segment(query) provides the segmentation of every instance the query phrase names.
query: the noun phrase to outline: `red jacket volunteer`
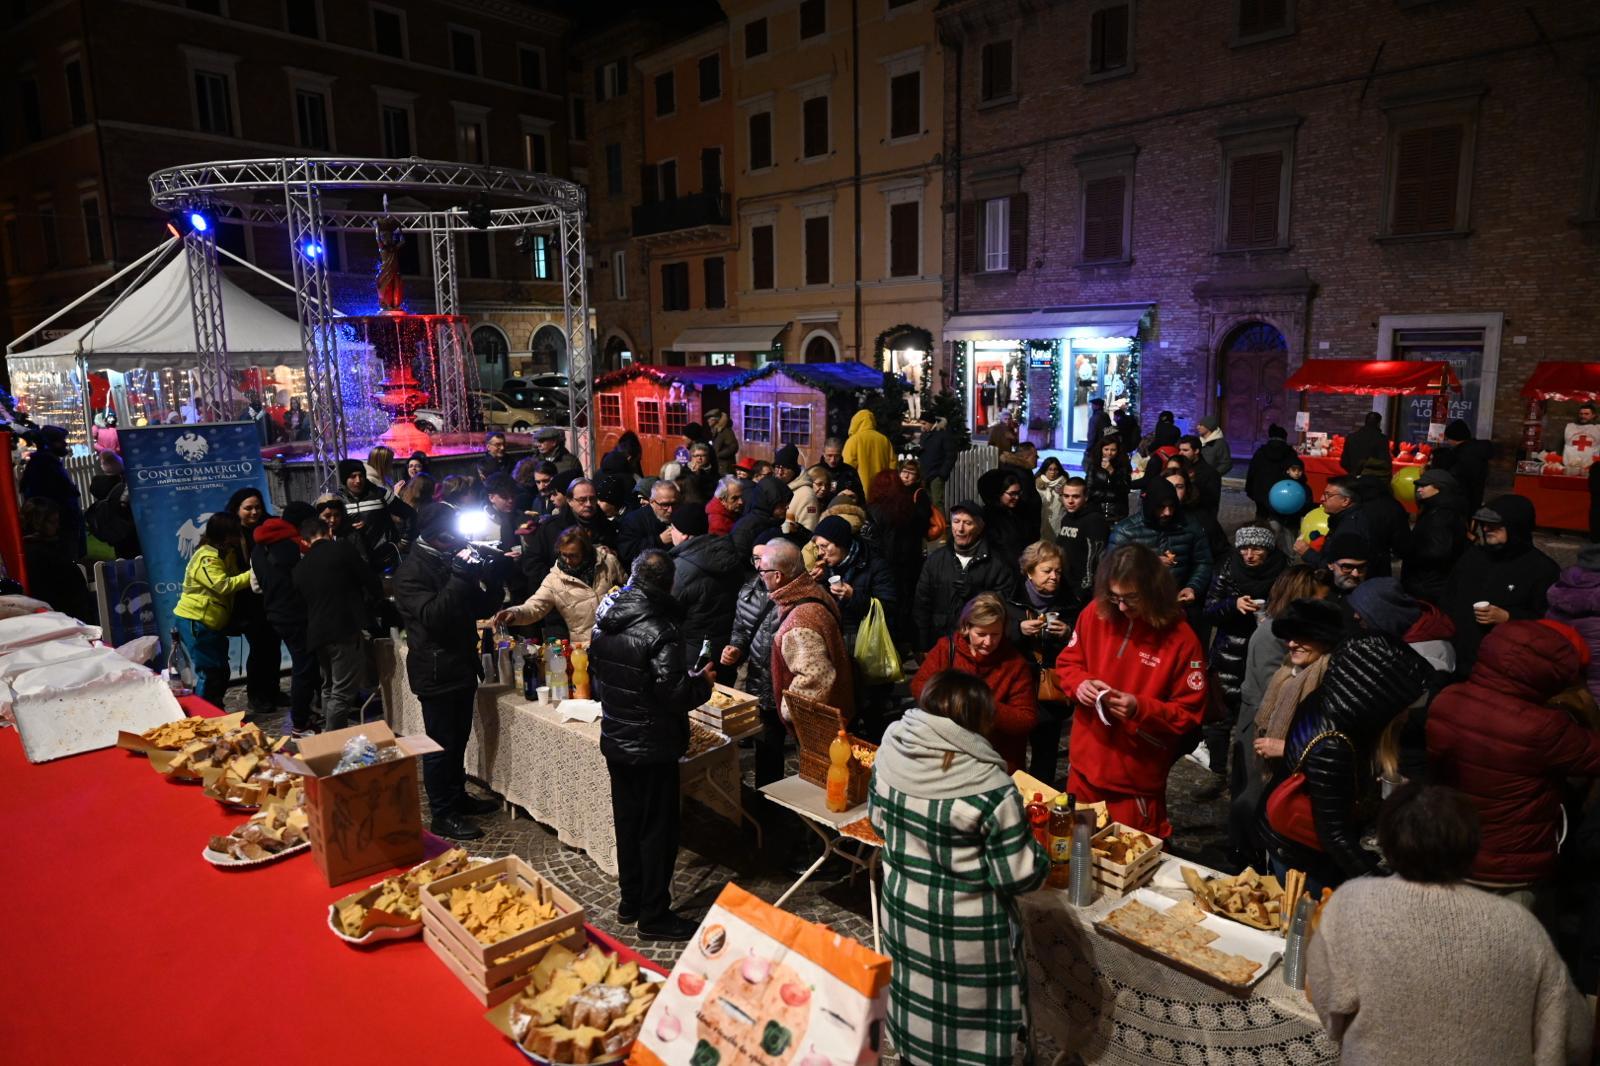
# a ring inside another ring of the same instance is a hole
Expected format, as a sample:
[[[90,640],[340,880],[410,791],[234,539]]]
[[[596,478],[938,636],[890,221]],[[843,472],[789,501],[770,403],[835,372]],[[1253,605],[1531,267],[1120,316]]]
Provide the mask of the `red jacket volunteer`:
[[[1191,628],[1181,619],[1160,630],[1105,603],[1103,618],[1101,596],[1080,613],[1072,637],[1055,664],[1063,690],[1076,694],[1082,682],[1096,680],[1137,698],[1135,710],[1124,720],[1099,712],[1093,704],[1077,701],[1071,733],[1068,789],[1077,800],[1106,802],[1112,819],[1165,838],[1172,832],[1166,813],[1166,783],[1181,737],[1199,727],[1204,717],[1208,681],[1200,643]]]

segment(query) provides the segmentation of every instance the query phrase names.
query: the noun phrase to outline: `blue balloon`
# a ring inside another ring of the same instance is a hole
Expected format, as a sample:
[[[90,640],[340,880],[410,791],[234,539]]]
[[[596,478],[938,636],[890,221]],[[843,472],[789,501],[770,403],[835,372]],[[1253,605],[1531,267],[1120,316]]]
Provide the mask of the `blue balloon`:
[[[1304,506],[1308,498],[1306,488],[1301,482],[1286,478],[1273,485],[1269,491],[1269,504],[1276,513],[1283,515],[1295,514]]]

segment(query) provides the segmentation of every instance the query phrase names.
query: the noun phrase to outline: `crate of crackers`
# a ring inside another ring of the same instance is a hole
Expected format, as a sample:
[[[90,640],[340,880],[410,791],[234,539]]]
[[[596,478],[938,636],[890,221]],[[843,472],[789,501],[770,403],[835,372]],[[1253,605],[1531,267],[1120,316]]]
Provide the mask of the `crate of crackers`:
[[[1114,821],[1094,835],[1091,842],[1095,883],[1119,895],[1125,895],[1150,881],[1160,861],[1164,842],[1159,838]]]
[[[495,1006],[525,987],[533,969],[553,944],[579,951],[586,942],[584,908],[520,859],[512,855],[421,886],[422,920],[425,943],[458,976],[484,1007]]]

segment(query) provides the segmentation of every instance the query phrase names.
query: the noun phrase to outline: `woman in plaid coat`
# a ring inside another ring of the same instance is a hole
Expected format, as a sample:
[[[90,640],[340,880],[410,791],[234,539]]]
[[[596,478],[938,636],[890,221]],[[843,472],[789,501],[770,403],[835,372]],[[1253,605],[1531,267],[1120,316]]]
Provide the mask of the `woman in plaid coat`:
[[[888,1023],[895,1045],[907,1066],[937,1063],[967,1066],[1009,1065],[1025,1021],[1025,970],[1021,962],[1021,931],[1013,896],[1039,888],[1049,871],[1045,852],[1032,836],[1021,799],[1002,758],[984,737],[995,717],[995,702],[986,685],[972,674],[951,670],[932,677],[922,691],[920,705],[888,728],[875,761],[869,799],[869,818],[885,842],[882,853],[885,876],[881,917],[883,937],[893,962]]]

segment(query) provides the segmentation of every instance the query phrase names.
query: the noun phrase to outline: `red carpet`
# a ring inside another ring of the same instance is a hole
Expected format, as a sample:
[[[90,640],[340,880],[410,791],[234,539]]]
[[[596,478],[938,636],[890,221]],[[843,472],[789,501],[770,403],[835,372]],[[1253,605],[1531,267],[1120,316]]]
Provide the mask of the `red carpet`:
[[[248,816],[224,810],[193,785],[168,784],[142,758],[113,748],[38,765],[27,764],[14,729],[0,735],[0,821],[8,837],[0,861],[4,887],[4,965],[0,967],[0,1058],[6,1064],[219,1062],[234,1066],[305,1061],[336,1063],[519,1063],[527,1060],[481,1017],[485,1010],[418,938],[357,950],[335,939],[326,926],[327,904],[370,882],[366,878],[338,888],[326,887],[309,852],[253,871],[229,872],[210,867],[199,854],[213,833],[225,833]]]

